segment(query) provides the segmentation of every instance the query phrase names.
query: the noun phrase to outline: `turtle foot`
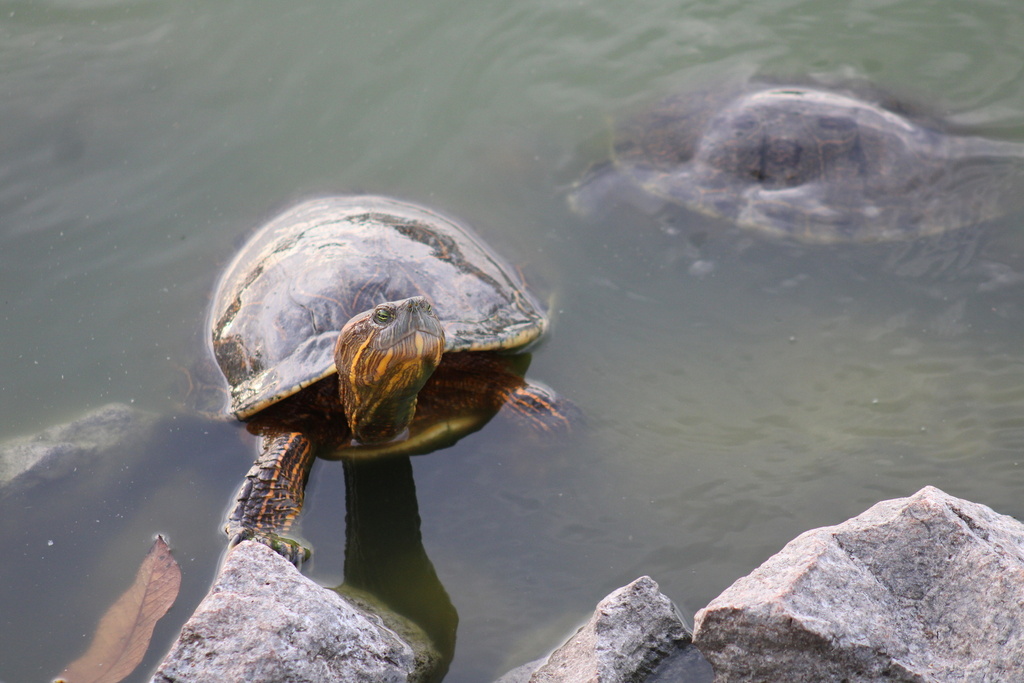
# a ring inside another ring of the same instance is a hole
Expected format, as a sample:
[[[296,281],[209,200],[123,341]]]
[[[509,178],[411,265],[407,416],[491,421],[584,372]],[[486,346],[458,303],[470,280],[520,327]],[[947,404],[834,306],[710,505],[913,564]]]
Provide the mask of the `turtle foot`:
[[[586,421],[583,413],[574,403],[557,394],[547,386],[534,381],[530,382],[516,388],[509,393],[501,410],[534,432],[554,435],[567,434],[579,429]]]
[[[256,530],[245,528],[236,529],[226,528],[229,538],[229,548],[233,548],[244,540],[251,540],[263,544],[286,559],[298,568],[305,562],[309,560],[312,554],[312,549],[305,546],[299,541],[276,534],[270,533],[262,533]]]

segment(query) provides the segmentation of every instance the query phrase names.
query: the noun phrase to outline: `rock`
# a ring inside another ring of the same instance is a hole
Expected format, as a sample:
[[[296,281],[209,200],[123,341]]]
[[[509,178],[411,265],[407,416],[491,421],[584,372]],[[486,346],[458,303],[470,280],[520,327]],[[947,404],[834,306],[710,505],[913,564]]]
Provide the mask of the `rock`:
[[[545,663],[546,659],[542,658],[522,665],[508,672],[494,683],[529,683],[531,677],[538,668]]]
[[[152,678],[152,683],[196,683],[230,681],[287,681],[295,683],[321,681],[384,683],[427,680],[439,657],[419,642],[414,646],[416,627],[390,614],[376,614],[355,601],[314,583],[299,573],[292,564],[260,543],[248,541],[231,550],[213,587],[183,628],[179,638]]]
[[[691,643],[671,654],[661,661],[655,670],[647,677],[643,679],[643,683],[713,683],[714,674],[710,664],[695,646]]]
[[[671,601],[659,591],[658,585],[649,577],[644,576],[610,594],[598,604],[595,613],[582,628],[544,661],[516,668],[498,682],[528,681],[534,683],[619,683],[642,681],[666,658],[688,647],[691,636]]]
[[[954,498],[931,486],[910,497],[880,502],[862,514],[839,525],[804,532],[748,576],[743,577],[696,615],[694,643],[713,665],[717,681],[810,680],[877,681],[1024,681],[1024,525],[985,506]]]
[[[0,488],[12,483],[28,486],[37,481],[55,479],[69,475],[77,468],[92,467],[105,458],[120,456],[150,436],[157,420],[156,415],[119,403],[111,403],[97,409],[72,422],[49,428],[33,436],[12,440],[0,445]]]

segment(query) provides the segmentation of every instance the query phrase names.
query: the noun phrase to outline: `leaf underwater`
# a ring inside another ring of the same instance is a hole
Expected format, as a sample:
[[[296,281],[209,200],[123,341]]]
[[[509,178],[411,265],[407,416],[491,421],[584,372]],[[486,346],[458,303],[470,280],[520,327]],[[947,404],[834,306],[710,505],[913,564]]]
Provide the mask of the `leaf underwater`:
[[[116,683],[127,677],[141,662],[148,648],[156,622],[171,608],[178,594],[181,581],[181,571],[164,539],[159,535],[140,567],[133,585],[109,608],[100,621],[92,642],[87,652],[67,666],[53,683]]]

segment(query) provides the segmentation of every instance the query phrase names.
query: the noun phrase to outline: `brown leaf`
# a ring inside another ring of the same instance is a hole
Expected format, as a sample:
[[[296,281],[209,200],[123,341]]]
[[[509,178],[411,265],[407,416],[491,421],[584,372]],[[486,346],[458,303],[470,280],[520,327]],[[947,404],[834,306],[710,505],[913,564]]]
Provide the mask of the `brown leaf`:
[[[142,660],[148,648],[155,624],[170,608],[178,595],[181,579],[181,571],[164,539],[159,535],[140,567],[134,583],[108,610],[100,621],[95,635],[87,652],[69,665],[54,683],[116,683],[131,674]]]

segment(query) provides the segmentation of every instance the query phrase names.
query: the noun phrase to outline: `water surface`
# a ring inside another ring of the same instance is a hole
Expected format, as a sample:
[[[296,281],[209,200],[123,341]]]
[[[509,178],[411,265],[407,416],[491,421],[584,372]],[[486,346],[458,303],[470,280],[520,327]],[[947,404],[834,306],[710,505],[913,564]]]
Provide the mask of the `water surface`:
[[[590,427],[567,443],[549,444],[494,423],[450,449],[413,460],[424,547],[460,618],[449,682],[483,682],[547,651],[610,590],[648,573],[689,615],[805,529],[843,521],[880,499],[908,495],[928,484],[1020,517],[1024,450],[1024,226],[1019,212],[986,226],[973,251],[942,267],[916,272],[917,256],[892,249],[801,248],[751,241],[694,215],[675,232],[639,215],[589,223],[572,216],[563,202],[567,185],[601,149],[609,117],[679,88],[756,74],[862,77],[996,138],[1024,141],[1024,14],[1012,0],[991,0],[956,9],[937,0],[587,3],[548,2],[316,3],[278,10],[239,2],[37,1],[0,3],[0,111],[6,131],[0,143],[0,437],[29,434],[115,400],[160,415],[160,432],[150,449],[0,501],[5,559],[0,565],[0,680],[47,680],[84,649],[102,609],[128,584],[154,533],[166,533],[186,574],[182,597],[158,630],[152,668],[211,582],[222,548],[220,517],[252,457],[252,443],[240,427],[189,413],[185,382],[217,272],[256,225],[298,198],[325,192],[371,191],[422,201],[468,221],[553,300],[554,332],[534,353],[529,374],[577,401]],[[307,573],[327,586],[342,581],[345,483],[340,463],[320,462],[314,470],[303,529],[318,551]],[[686,236],[710,234],[695,250]]]

